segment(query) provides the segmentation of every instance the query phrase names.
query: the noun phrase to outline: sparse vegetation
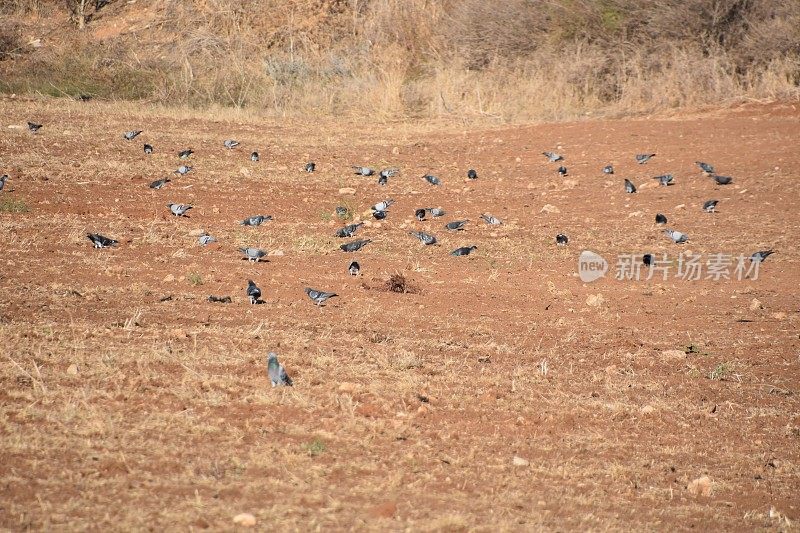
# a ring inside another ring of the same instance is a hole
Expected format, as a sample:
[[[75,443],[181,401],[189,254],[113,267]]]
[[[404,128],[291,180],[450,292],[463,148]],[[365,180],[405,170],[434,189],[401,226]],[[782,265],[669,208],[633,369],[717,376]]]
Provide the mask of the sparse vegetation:
[[[194,272],[191,273],[187,275],[187,280],[191,285],[195,286],[199,286],[203,284],[203,280],[202,276],[198,273]]]
[[[326,451],[326,444],[320,438],[315,438],[310,442],[305,445],[305,449],[309,456],[314,457],[321,455],[322,453]]]
[[[16,199],[12,198],[0,198],[0,213],[25,213],[29,211],[27,204],[21,200]]]

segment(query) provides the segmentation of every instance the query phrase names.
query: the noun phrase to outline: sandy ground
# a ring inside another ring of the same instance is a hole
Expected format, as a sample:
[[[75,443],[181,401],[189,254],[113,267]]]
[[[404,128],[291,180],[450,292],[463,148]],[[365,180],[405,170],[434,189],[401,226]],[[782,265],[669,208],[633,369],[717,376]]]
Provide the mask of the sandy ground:
[[[0,172],[11,176],[0,196],[0,526],[4,529],[98,530],[233,529],[235,515],[250,512],[263,530],[581,530],[796,529],[800,516],[800,326],[799,303],[800,105],[751,105],[677,116],[497,128],[459,125],[315,123],[196,115],[98,103],[2,100],[0,104]],[[715,280],[677,278],[679,253],[733,257],[774,248],[754,279]],[[667,254],[668,279],[615,280],[618,255]],[[339,251],[337,205],[368,222],[355,237],[374,241],[355,254]],[[578,278],[578,255],[588,248],[610,262],[606,277],[586,284]],[[275,350],[295,382],[292,388],[271,388],[265,372],[266,352]],[[350,164],[402,169],[385,187],[352,173]],[[653,221],[658,211],[691,240],[676,246]],[[694,165],[706,160],[735,183],[719,187]],[[314,306],[302,290],[308,286],[340,294],[323,307]],[[247,244],[272,252],[266,262],[248,263],[236,249]],[[98,232],[120,241],[114,249],[93,249],[85,233]],[[368,215],[369,206],[390,197],[396,201],[380,224]],[[178,149],[194,148],[189,175],[176,176]],[[418,223],[412,215],[420,207],[442,207],[446,216]],[[244,293],[249,278],[261,286],[264,304],[250,306]],[[565,155],[566,178],[540,154],[548,149]],[[275,217],[258,228],[242,228],[237,221],[258,213]],[[407,233],[422,230],[436,235],[441,245],[425,247]],[[192,203],[189,219],[172,217],[167,203]],[[405,277],[407,293],[385,290],[392,274]],[[207,248],[196,244],[200,229],[219,239]],[[674,173],[675,185],[660,188],[652,176]],[[452,257],[449,251],[470,244],[479,248],[467,257]],[[444,222],[469,219],[464,232],[447,231]],[[148,189],[149,181],[172,175],[162,190]],[[347,267],[354,258],[361,264],[361,276],[348,276]],[[35,136],[24,127],[27,119],[45,124]],[[637,165],[633,155],[656,152],[649,164]],[[478,217],[486,212],[505,224],[490,227]],[[633,196],[622,190],[626,176],[640,188]],[[709,198],[720,200],[715,214],[700,209]],[[231,304],[208,303],[208,295],[231,296]],[[427,172],[444,182],[435,188],[420,178]],[[121,138],[131,128],[145,131],[133,142]],[[555,246],[556,233],[569,235],[568,247]],[[243,143],[232,151],[221,146],[230,137]],[[317,173],[301,172],[308,160],[316,161]],[[477,169],[480,179],[466,181],[467,168]],[[613,177],[600,172],[613,163]]]

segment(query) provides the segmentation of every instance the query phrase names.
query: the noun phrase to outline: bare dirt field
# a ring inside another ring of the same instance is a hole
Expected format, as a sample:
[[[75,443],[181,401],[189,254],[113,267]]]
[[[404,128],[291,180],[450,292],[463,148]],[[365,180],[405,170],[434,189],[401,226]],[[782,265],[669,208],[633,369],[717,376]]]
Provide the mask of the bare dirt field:
[[[58,100],[22,101],[0,100],[0,172],[11,175],[0,197],[0,527],[5,530],[230,530],[238,513],[251,513],[262,530],[773,530],[796,529],[800,519],[800,249],[800,105],[751,105],[672,116],[509,127],[461,124],[323,123],[237,118]],[[700,279],[614,280],[617,254],[667,253],[675,269],[679,253],[746,255],[774,248],[754,279]],[[356,236],[374,241],[357,253],[340,252],[335,208],[342,204],[367,223]],[[611,263],[607,277],[588,284],[578,278],[578,256],[583,249],[595,250]],[[272,388],[264,370],[267,351],[277,352],[295,387]],[[385,187],[350,170],[360,164],[402,169]],[[691,240],[676,246],[653,221],[659,211]],[[707,161],[735,182],[723,187],[701,173],[694,161]],[[307,286],[340,294],[322,307],[315,306],[302,291]],[[120,241],[114,249],[93,249],[85,233],[97,232]],[[369,217],[369,206],[388,198],[396,200],[383,222]],[[568,175],[562,178],[541,153],[550,150],[564,154]],[[274,252],[262,263],[242,261],[241,245]],[[244,291],[250,278],[262,288],[264,304],[250,306]],[[173,174],[184,148],[194,149],[188,176]],[[445,217],[417,222],[415,208],[442,207]],[[441,246],[425,246],[407,233],[422,229],[437,236]],[[191,203],[190,218],[173,218],[166,204]],[[237,222],[256,213],[275,219],[253,229]],[[404,276],[407,292],[387,291],[387,279]],[[675,185],[660,188],[652,176],[674,173]],[[219,242],[199,247],[197,230],[207,230]],[[444,223],[468,218],[465,231],[447,231]],[[434,188],[420,178],[425,173],[437,174],[443,185]],[[464,258],[449,251],[470,244],[479,248]],[[657,153],[646,165],[635,164],[634,153]],[[156,191],[148,183],[171,174],[172,182]],[[24,127],[27,119],[45,124],[35,136]],[[715,214],[700,209],[709,198],[720,200]],[[622,178],[631,178],[640,191],[626,195]],[[501,218],[503,226],[485,225],[482,212]],[[134,142],[122,140],[123,131],[145,130]],[[231,296],[232,303],[209,303],[208,295]],[[361,264],[361,276],[346,273],[353,258]],[[571,238],[566,248],[554,244],[561,231]],[[243,143],[232,151],[221,146],[230,137]],[[313,175],[301,171],[310,159],[318,165]],[[466,180],[468,168],[477,169],[479,180]],[[613,163],[615,175],[600,172]]]

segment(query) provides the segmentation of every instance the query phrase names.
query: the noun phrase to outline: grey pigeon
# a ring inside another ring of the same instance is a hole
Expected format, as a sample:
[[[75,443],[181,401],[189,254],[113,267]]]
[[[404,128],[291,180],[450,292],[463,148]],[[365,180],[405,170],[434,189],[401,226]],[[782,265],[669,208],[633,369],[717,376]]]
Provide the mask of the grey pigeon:
[[[626,178],[624,182],[625,192],[630,194],[638,192],[637,191],[637,190],[633,183],[628,179]]]
[[[383,201],[379,202],[373,206],[372,205],[372,210],[375,211],[385,211],[394,203],[394,199],[388,199]]]
[[[678,244],[684,243],[688,241],[688,236],[676,230],[667,229],[663,231],[672,241]]]
[[[659,180],[659,184],[662,186],[668,186],[673,184],[674,179],[673,175],[669,174],[664,174],[666,175],[662,175],[654,177],[653,179]]]
[[[151,155],[154,151],[154,149],[152,145],[145,143],[143,147],[144,153],[149,155],[150,153]]]
[[[483,214],[479,216],[488,224],[491,225],[501,225],[502,221],[499,219],[489,214]]]
[[[568,171],[566,167],[564,166],[560,166],[557,170],[558,173],[560,177],[564,177],[567,175]]]
[[[87,237],[93,244],[95,248],[102,248],[111,247],[118,244],[118,241],[104,236],[100,234],[92,233],[88,233]]]
[[[448,223],[445,225],[446,229],[456,231],[460,231],[464,229],[464,227],[468,221],[466,220],[456,220],[458,221],[453,221]]]
[[[388,181],[388,177],[384,176],[379,176],[378,180],[378,184],[381,186],[383,186],[387,185]]]
[[[272,387],[281,386],[293,386],[293,382],[286,372],[285,368],[278,362],[277,355],[273,352],[269,352],[268,357],[267,368],[268,374]]]
[[[248,286],[246,292],[248,297],[251,304],[257,304],[261,296],[261,291],[252,280],[248,280]]]
[[[387,216],[387,211],[373,211],[372,216],[377,220],[382,220],[386,218]]]
[[[653,153],[650,153],[652,154],[639,154],[635,155],[635,160],[640,164],[644,164],[657,154]]]
[[[358,229],[363,225],[363,222],[356,223],[350,224],[339,229],[335,234],[336,237],[344,238],[351,237],[355,234]]]
[[[251,216],[247,218],[240,222],[240,225],[247,226],[258,226],[264,222],[272,220],[274,218],[270,215],[254,215],[256,216]]]
[[[250,262],[259,262],[261,258],[266,256],[267,254],[266,252],[260,249],[251,247],[244,248],[239,248],[239,250],[245,257]]]
[[[662,224],[662,225],[667,223],[667,217],[661,213],[657,213],[655,219],[655,223],[658,224]]]
[[[557,245],[562,246],[564,246],[568,244],[568,236],[560,233],[556,235],[556,241]]]
[[[1,177],[0,178],[0,191],[2,191],[5,186],[7,181],[9,178],[10,177],[6,174]]]
[[[163,178],[154,181],[149,184],[149,188],[157,190],[162,188],[163,187],[172,180],[168,179],[170,178]]]
[[[305,172],[310,173],[314,172],[315,170],[315,166],[316,166],[314,162],[308,162],[305,166],[304,168]]]
[[[256,162],[258,162],[260,159],[259,153],[255,151],[253,152],[252,152],[250,157],[251,161]]]
[[[349,274],[353,276],[357,276],[359,274],[360,270],[360,266],[358,262],[356,261],[352,261],[349,266],[348,269]]]
[[[440,208],[426,208],[426,212],[427,211],[435,218],[444,216],[446,214],[444,210]]]
[[[123,134],[124,139],[131,141],[135,138],[140,134],[142,133],[142,130],[130,130],[132,131],[128,131]]]
[[[415,210],[415,218],[419,221],[421,221],[425,219],[426,211],[424,208],[420,208]]]
[[[343,206],[337,206],[335,209],[335,213],[337,217],[338,218],[343,219],[347,218],[349,211],[347,207]]]
[[[371,176],[375,174],[375,170],[371,168],[367,167],[357,166],[352,166],[353,170],[356,175],[367,176]]]
[[[29,130],[33,133],[37,133],[39,129],[41,129],[43,125],[28,121],[27,124]]]
[[[179,152],[178,155],[180,159],[186,159],[190,157],[194,152],[192,149],[187,149]]]
[[[714,175],[712,176],[715,182],[720,185],[727,185],[731,183],[732,183],[733,179],[731,177],[727,176]]]
[[[704,162],[698,161],[694,162],[701,168],[701,170],[707,174],[714,174],[715,170],[713,166]]]
[[[450,253],[450,255],[457,256],[465,256],[470,254],[473,250],[477,249],[477,246],[472,245],[474,246],[461,247],[454,250]]]
[[[541,153],[546,157],[547,157],[550,162],[555,162],[559,161],[564,160],[564,157],[556,153],[552,152],[546,152],[548,151]]]
[[[193,167],[185,165],[180,165],[176,171],[174,171],[174,172],[180,175],[185,175],[189,173],[193,168]]]
[[[441,185],[441,181],[438,177],[431,175],[427,174],[422,177],[430,184],[436,186]]]
[[[437,240],[435,236],[424,232],[412,231],[408,233],[421,241],[420,242],[426,245],[431,245],[436,244]]]
[[[605,174],[610,174],[608,175],[614,174],[614,170],[612,165],[610,164],[603,167],[602,172]]]
[[[718,204],[718,200],[709,200],[703,203],[703,211],[710,213],[714,213],[715,211],[716,205]]]
[[[215,238],[207,233],[203,233],[205,234],[200,235],[198,239],[198,241],[201,246],[205,246],[211,243],[216,242],[217,242]]]
[[[192,205],[180,204],[176,204],[172,203],[167,205],[171,212],[177,217],[187,216],[185,214],[188,210],[192,209]]]
[[[359,250],[363,247],[371,242],[371,239],[362,239],[340,245],[340,249],[346,252],[354,252]]]
[[[775,252],[772,250],[767,250],[763,251],[758,251],[752,254],[750,258],[754,262],[761,262],[765,261],[767,257]]]
[[[399,172],[399,168],[386,168],[382,170],[381,170],[379,174],[381,178],[388,178],[396,176]]]
[[[478,179],[478,175],[475,169],[469,169],[467,173],[467,178],[473,180]]]
[[[227,140],[224,140],[223,144],[227,149],[231,150],[241,144],[238,141],[230,139]]]
[[[336,293],[330,292],[326,292],[306,287],[305,291],[309,298],[314,301],[317,306],[320,306],[330,298],[338,296]]]

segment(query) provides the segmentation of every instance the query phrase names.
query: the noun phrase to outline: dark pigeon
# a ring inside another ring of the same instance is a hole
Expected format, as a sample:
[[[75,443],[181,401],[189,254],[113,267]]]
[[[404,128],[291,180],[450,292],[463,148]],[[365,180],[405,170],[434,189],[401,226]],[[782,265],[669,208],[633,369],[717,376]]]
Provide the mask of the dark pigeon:
[[[605,174],[610,174],[608,175],[614,174],[614,170],[612,165],[609,164],[604,167],[603,166],[602,172]]]
[[[637,154],[635,157],[636,161],[640,164],[644,164],[657,154],[654,153],[650,153],[652,154]]]
[[[478,175],[476,171],[473,169],[469,169],[467,173],[467,178],[473,180],[478,179]]]
[[[457,256],[465,256],[470,254],[473,250],[477,249],[477,246],[472,245],[474,246],[461,247],[454,250],[450,253],[450,255]]]
[[[674,179],[673,175],[669,174],[664,174],[666,175],[662,175],[654,177],[653,179],[659,180],[659,184],[662,186],[668,186],[673,184]]]
[[[149,155],[150,153],[151,155],[154,151],[154,149],[152,145],[145,143],[143,147],[144,153]]]
[[[431,245],[436,244],[437,240],[435,236],[424,232],[418,232],[412,231],[408,233],[416,238],[422,243],[426,245]]]
[[[653,262],[653,258],[652,254],[644,254],[642,258],[642,261],[644,265],[649,267],[651,266]]]
[[[356,261],[352,261],[348,267],[348,271],[350,275],[355,276],[359,274],[360,270],[360,266],[358,262]]]
[[[441,185],[441,181],[438,177],[431,175],[427,174],[422,177],[430,184],[436,186]]]
[[[732,183],[733,181],[732,177],[727,176],[723,176],[717,175],[716,174],[712,176],[715,182],[719,185],[727,185]]]
[[[257,226],[261,225],[264,221],[270,221],[274,218],[270,215],[254,215],[256,216],[251,216],[247,218],[240,222],[240,225],[245,226]]]
[[[703,203],[703,210],[704,212],[713,213],[715,212],[716,206],[718,204],[718,200],[709,200]]]
[[[339,229],[335,234],[336,237],[344,238],[351,237],[355,234],[358,229],[363,225],[363,221],[358,223],[350,224]]]
[[[567,174],[567,168],[564,166],[560,166],[557,171],[560,177],[565,177]]]
[[[40,129],[44,126],[41,124],[39,124],[29,121],[28,120],[27,125],[28,129],[33,133],[37,133],[39,129]]]
[[[715,174],[715,170],[713,166],[704,162],[698,161],[695,162],[704,173],[711,175],[711,174]]]
[[[359,250],[372,241],[369,239],[361,239],[340,245],[340,249],[346,252],[354,252]]]
[[[658,213],[655,218],[655,223],[658,224],[666,224],[667,222],[667,218],[665,215]]]
[[[775,252],[772,250],[767,250],[763,251],[758,251],[752,254],[750,259],[754,262],[761,262],[765,261],[767,257]]]
[[[190,149],[186,149],[179,152],[178,155],[180,159],[186,159],[190,157],[194,152],[194,151]]]
[[[118,241],[104,236],[100,234],[92,233],[88,233],[87,237],[93,244],[95,248],[105,248],[114,246],[118,244]]]
[[[624,183],[625,191],[626,193],[630,193],[630,194],[638,192],[635,186],[630,180],[626,178]]]
[[[468,221],[466,220],[457,220],[459,221],[454,221],[450,222],[445,225],[446,229],[455,231],[459,231],[464,229],[464,227]]]
[[[426,211],[424,208],[420,208],[415,211],[415,218],[420,221],[424,220],[425,219]],[[1,186],[0,189],[2,188]]]
[[[569,240],[567,235],[563,234],[557,234],[556,237],[556,241],[557,245],[562,246],[563,246],[567,245]]]
[[[251,304],[257,304],[262,295],[261,291],[252,280],[248,280],[248,286],[246,292],[248,297]]]
[[[251,161],[256,162],[258,162],[260,159],[259,153],[255,151],[253,152],[252,152],[250,157]]]
[[[172,180],[168,179],[170,178],[163,178],[154,181],[149,184],[149,188],[157,190],[162,188],[163,187]]]
[[[305,166],[304,168],[305,172],[310,173],[314,172],[315,170],[315,166],[316,166],[314,162],[308,162]]]

